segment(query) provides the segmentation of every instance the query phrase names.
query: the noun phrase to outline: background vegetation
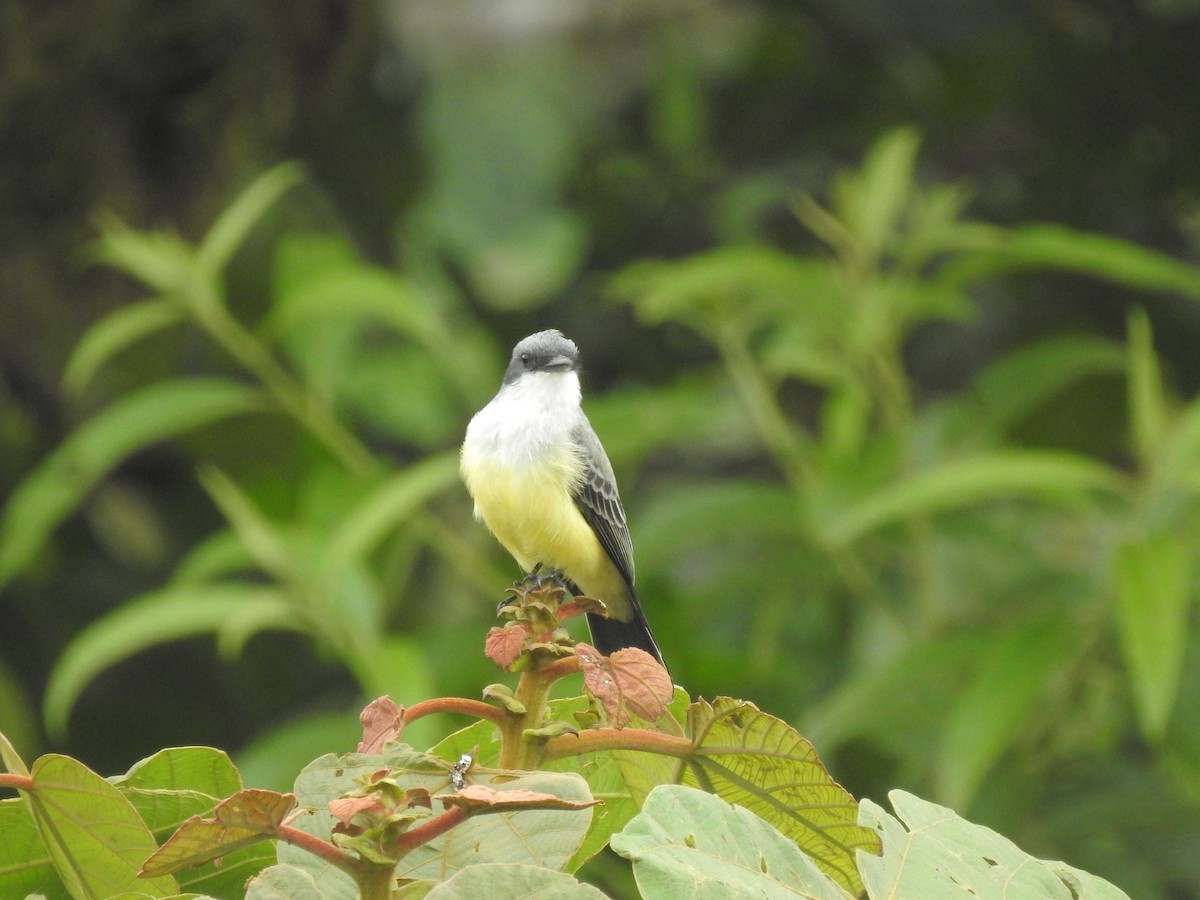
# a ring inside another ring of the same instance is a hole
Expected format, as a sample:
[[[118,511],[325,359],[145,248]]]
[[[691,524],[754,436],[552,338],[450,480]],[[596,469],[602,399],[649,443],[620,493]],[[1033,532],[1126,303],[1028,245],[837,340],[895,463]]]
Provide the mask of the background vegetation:
[[[108,773],[168,744],[212,744],[234,750],[250,783],[283,787],[318,753],[353,746],[361,700],[386,691],[401,701],[477,691],[490,676],[480,640],[513,566],[471,520],[453,457],[468,417],[493,393],[510,343],[541,327],[561,327],[584,350],[588,410],[621,478],[647,609],[676,679],[693,694],[742,696],[797,725],[857,797],[905,787],[1000,831],[1037,856],[1066,859],[1144,898],[1200,896],[1200,643],[1196,608],[1200,297],[1199,82],[1191,75],[1200,22],[1195,2],[1025,4],[620,2],[605,5],[418,1],[259,3],[0,3],[0,480],[6,500],[0,540],[0,726],[27,756],[57,747]]]

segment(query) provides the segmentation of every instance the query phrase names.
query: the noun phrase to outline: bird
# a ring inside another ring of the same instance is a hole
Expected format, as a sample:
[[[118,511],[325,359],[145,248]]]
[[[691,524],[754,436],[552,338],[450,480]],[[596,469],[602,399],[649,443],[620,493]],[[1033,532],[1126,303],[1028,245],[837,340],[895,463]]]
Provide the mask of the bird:
[[[627,647],[641,648],[663,665],[663,659],[635,592],[633,545],[610,460],[581,406],[578,347],[557,329],[534,333],[516,343],[497,395],[471,418],[460,453],[460,472],[474,503],[474,513],[526,573],[559,572],[571,593],[602,600],[608,615],[587,614],[593,645],[604,656]]]

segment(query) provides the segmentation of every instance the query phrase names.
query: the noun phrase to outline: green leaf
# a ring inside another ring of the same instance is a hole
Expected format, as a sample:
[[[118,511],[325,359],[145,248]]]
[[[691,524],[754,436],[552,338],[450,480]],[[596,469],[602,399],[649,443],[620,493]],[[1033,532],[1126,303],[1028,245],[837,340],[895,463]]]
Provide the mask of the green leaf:
[[[640,813],[612,841],[613,850],[633,862],[635,879],[643,897],[792,897],[813,900],[848,900],[853,896],[824,873],[792,841],[755,814],[702,791],[675,785],[664,785],[653,789]]]
[[[672,320],[688,324],[707,336],[732,323],[747,332],[785,310],[789,319],[801,311],[809,311],[821,319],[830,308],[828,265],[822,261],[803,259],[766,247],[743,246],[721,248],[671,262],[645,261],[626,268],[611,282],[611,294],[633,304],[642,320],[652,325]]]
[[[76,761],[64,756],[48,755],[36,761],[32,769],[33,787],[26,795],[40,834],[57,872],[75,898],[106,898],[128,894],[150,897],[166,897],[179,893],[175,879],[168,876],[144,879],[137,874],[143,863],[157,848],[154,838],[133,807],[117,788]]]
[[[295,573],[291,549],[282,534],[236,483],[215,466],[207,463],[199,466],[198,475],[201,483],[233,528],[249,556],[265,571],[281,581],[288,581]]]
[[[287,865],[276,865],[268,868],[248,883],[245,896],[246,900],[358,900],[356,889],[351,895],[343,892],[325,892],[318,887],[309,873],[295,866]]]
[[[296,805],[295,795],[255,789],[240,790],[217,804],[210,817],[197,815],[188,818],[171,837],[146,860],[141,872],[149,876],[170,874],[205,863],[210,863],[260,844],[277,836],[279,827]]]
[[[1156,457],[1167,429],[1168,411],[1159,359],[1154,348],[1150,322],[1144,310],[1134,310],[1128,316],[1129,366],[1128,385],[1132,443],[1138,459],[1144,468]]]
[[[566,900],[603,900],[607,896],[596,888],[578,881],[569,875],[534,865],[505,864],[490,863],[469,866],[460,870],[446,881],[433,887],[426,896],[426,900],[474,900],[485,897],[491,900],[524,900],[528,898],[550,898]]]
[[[255,225],[265,213],[287,191],[303,181],[303,172],[296,163],[284,163],[266,172],[249,185],[221,214],[208,231],[197,250],[196,258],[197,268],[213,279],[221,272]]]
[[[155,443],[224,418],[267,408],[259,392],[229,380],[210,378],[164,382],[123,397],[73,432],[46,460],[15,489],[6,506],[0,529],[0,588],[28,565],[56,526],[82,503],[91,487],[127,456]]]
[[[91,624],[66,647],[51,673],[44,700],[44,714],[50,734],[61,735],[65,732],[70,711],[85,687],[104,669],[150,646],[199,634],[219,633],[230,620],[247,614],[247,610],[266,606],[278,612],[273,620],[277,628],[301,627],[276,588],[268,586],[220,583],[163,589],[133,600]]]
[[[1083,232],[1052,224],[1035,224],[1009,229],[977,223],[959,231],[967,238],[967,251],[958,255],[942,269],[941,275],[953,283],[967,284],[1000,272],[1034,268],[1068,270],[1141,290],[1181,294],[1200,300],[1200,270],[1173,257],[1111,237]]]
[[[23,798],[0,800],[0,855],[0,897],[19,898],[38,893],[50,900],[66,900],[69,895],[53,867],[50,856],[41,839],[28,805]]]
[[[333,712],[309,713],[286,722],[260,735],[237,753],[238,768],[246,786],[280,790],[291,789],[299,771],[312,760],[332,748],[355,748],[363,731],[355,710]]]
[[[228,528],[212,534],[193,545],[171,575],[171,585],[176,586],[217,580],[240,573],[248,573],[255,569],[254,561],[247,552],[236,532]]]
[[[65,389],[73,395],[81,394],[101,366],[112,357],[136,341],[184,320],[186,312],[182,306],[170,299],[155,299],[122,306],[91,326],[76,345],[66,366],[63,380]]]
[[[329,554],[332,559],[345,563],[361,561],[376,549],[380,541],[436,496],[458,484],[458,454],[445,453],[427,458],[407,467],[384,482],[345,515],[329,538]]]
[[[1056,675],[1074,662],[1079,626],[1066,616],[1056,615],[1023,623],[1002,634],[991,636],[981,647],[973,675],[946,711],[937,769],[939,795],[955,808],[968,808],[988,771],[1012,744],[1019,731]]]
[[[701,788],[756,813],[800,846],[828,876],[853,893],[862,888],[853,857],[858,848],[872,852],[878,847],[874,835],[856,823],[858,807],[853,797],[832,779],[809,742],[783,721],[764,713],[748,702],[719,698],[711,704],[699,699],[688,711],[687,732],[695,746],[694,754],[679,763],[678,783]]]
[[[1092,376],[1119,373],[1125,369],[1126,355],[1120,346],[1111,341],[1088,335],[1069,335],[1043,340],[1006,355],[986,368],[974,381],[967,399],[970,404],[967,415],[978,418],[980,405],[990,423],[1001,432],[1014,426],[1070,385]]]
[[[94,249],[95,260],[107,264],[139,279],[162,294],[170,295],[180,292],[194,276],[194,257],[192,247],[176,234],[165,232],[141,232],[130,228],[114,216],[105,216],[101,223],[101,236]]]
[[[184,747],[163,750],[138,763],[123,777],[111,780],[130,800],[160,843],[168,838],[190,817],[209,815],[220,800],[242,790],[241,780],[229,757],[222,751],[205,747]],[[239,896],[242,887],[249,878],[275,862],[274,847],[268,843],[261,843],[225,854],[219,861],[180,871],[176,877],[182,889],[201,891],[218,896]]]
[[[532,810],[476,816],[406,856],[397,870],[399,877],[444,879],[468,865],[491,862],[528,863],[561,871],[581,846],[593,814],[591,810]],[[396,781],[403,789],[423,788],[435,794],[449,790],[447,763],[400,745],[383,756],[356,754],[322,756],[307,767],[296,780],[296,792],[302,805],[313,807],[315,813],[297,820],[294,825],[311,834],[327,838],[334,822],[326,804],[358,786],[356,780],[384,768],[397,769]],[[504,776],[476,768],[471,770],[471,781],[503,791],[518,790],[552,794],[565,800],[588,801],[592,798],[585,781],[578,775],[566,773],[538,773],[501,782]],[[317,888],[335,897],[358,897],[349,877],[294,847],[283,845],[278,848],[279,862],[294,865],[311,873]]]
[[[1116,562],[1117,625],[1120,648],[1128,670],[1139,726],[1147,742],[1160,743],[1165,735],[1177,695],[1188,638],[1189,597],[1194,568],[1190,554],[1179,536],[1168,533],[1126,543],[1119,551]]]
[[[934,468],[915,473],[891,484],[850,508],[819,517],[817,527],[832,547],[846,546],[874,530],[916,516],[973,506],[985,502],[1028,497],[1075,500],[1092,493],[1120,493],[1125,486],[1125,479],[1112,468],[1083,456],[1066,452],[1031,450],[1003,450],[964,459],[946,462]]]
[[[913,174],[921,137],[912,128],[897,128],[880,138],[870,150],[859,172],[840,175],[834,182],[834,212],[841,217],[850,232],[858,239],[870,258],[878,259],[893,240],[914,183]]]
[[[1059,862],[1042,861],[1029,856],[1009,840],[984,827],[963,820],[952,811],[896,789],[888,794],[898,819],[867,799],[862,802],[862,824],[878,831],[883,847],[882,856],[859,854],[859,866],[870,898],[931,898],[969,896],[981,898],[1019,898],[1033,900],[1130,900],[1126,894],[1106,881]]]

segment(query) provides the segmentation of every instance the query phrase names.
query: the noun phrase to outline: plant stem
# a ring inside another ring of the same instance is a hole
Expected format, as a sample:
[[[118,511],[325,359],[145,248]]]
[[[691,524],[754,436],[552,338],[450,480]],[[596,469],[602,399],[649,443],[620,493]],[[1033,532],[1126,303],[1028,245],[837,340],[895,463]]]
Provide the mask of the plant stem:
[[[471,699],[450,697],[452,698],[438,698],[419,702],[404,709],[404,724],[407,725],[427,715],[439,713],[451,713],[472,716],[499,724],[503,721],[505,714],[503,710],[484,702]]]
[[[633,750],[650,752],[686,760],[695,755],[696,749],[690,739],[643,729],[629,728],[596,728],[550,738],[544,745],[540,757],[541,763],[590,752],[618,750]]]

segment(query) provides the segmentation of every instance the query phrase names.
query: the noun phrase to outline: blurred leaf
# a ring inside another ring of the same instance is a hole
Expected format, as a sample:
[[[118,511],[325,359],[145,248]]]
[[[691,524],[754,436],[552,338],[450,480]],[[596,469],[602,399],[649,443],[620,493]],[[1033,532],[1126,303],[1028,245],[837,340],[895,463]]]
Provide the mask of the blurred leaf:
[[[89,489],[123,458],[154,443],[231,416],[268,408],[262,396],[255,390],[225,379],[195,378],[161,383],[124,396],[74,431],[10,496],[0,528],[0,587],[28,565],[55,527],[83,501]]]
[[[309,762],[333,748],[348,752],[356,746],[362,731],[356,710],[348,709],[339,711],[309,713],[278,725],[260,735],[236,753],[237,763],[245,786],[263,788],[280,791],[291,789],[298,773]]]
[[[387,535],[403,524],[434,497],[458,484],[458,454],[445,453],[429,457],[411,465],[386,480],[347,513],[329,537],[328,545],[331,558],[346,563],[365,559]]]
[[[1194,569],[1192,558],[1179,537],[1173,534],[1162,534],[1139,541],[1128,541],[1120,550],[1116,562],[1117,623],[1119,643],[1128,671],[1139,725],[1145,739],[1152,744],[1160,743],[1164,736],[1175,704],[1188,636],[1190,590]]]
[[[31,769],[34,785],[26,796],[43,842],[49,853],[56,871],[68,887],[73,897],[102,898],[129,894],[141,897],[167,897],[178,893],[178,886],[170,876],[142,879],[137,875],[143,861],[158,848],[153,837],[127,799],[113,786],[78,762],[65,756],[47,755],[36,761]]]
[[[878,846],[873,834],[856,824],[858,806],[852,796],[833,780],[820,761],[813,746],[791,727],[747,702],[718,697],[712,704],[699,699],[688,710],[687,732],[696,747],[693,754],[679,763],[678,783],[705,789],[758,815],[796,842],[828,876],[853,893],[861,890],[861,883],[854,860],[857,849],[874,852]]]
[[[276,587],[218,583],[167,588],[135,599],[92,623],[69,644],[57,661],[49,679],[44,700],[44,712],[47,728],[53,735],[60,736],[65,732],[70,712],[83,689],[104,669],[150,646],[200,634],[219,633],[229,621],[246,614],[246,610],[264,606],[279,613],[274,620],[275,627],[298,629],[303,627]]]
[[[869,259],[877,260],[894,240],[900,218],[913,188],[913,174],[920,138],[915,129],[904,127],[889,132],[873,144],[859,172],[843,173],[835,178],[833,186],[833,209],[862,247]]]
[[[981,898],[1046,898],[1050,900],[1130,900],[1125,893],[1099,878],[1061,863],[1037,860],[1024,853],[1009,840],[984,827],[962,820],[952,811],[896,789],[888,794],[899,820],[868,799],[862,802],[862,823],[878,832],[883,842],[883,856],[859,855],[860,867],[871,900],[902,897],[929,898],[968,895]]]
[[[1200,269],[1158,252],[1108,236],[1083,232],[1052,224],[1032,224],[1009,229],[978,223],[972,223],[958,232],[964,237],[964,250],[944,266],[939,276],[959,285],[970,284],[1001,272],[1035,268],[1068,270],[1142,290],[1181,294],[1200,300]]]
[[[63,379],[64,388],[73,395],[80,395],[103,364],[126,347],[147,336],[184,320],[186,312],[182,306],[170,299],[155,299],[121,306],[90,327],[76,345],[67,364]]]
[[[0,732],[15,750],[19,750],[27,756],[33,753],[38,744],[38,740],[34,714],[20,681],[4,662],[0,659]]]
[[[937,761],[938,794],[955,808],[969,808],[984,777],[1011,744],[1055,677],[1075,662],[1075,650],[1081,640],[1079,624],[1068,617],[1055,615],[1022,623],[1001,634],[990,635],[981,645],[970,679],[948,707],[942,709],[945,725]]]
[[[303,181],[303,173],[296,163],[284,163],[269,170],[254,181],[226,208],[212,225],[197,249],[196,260],[199,270],[211,278],[216,278],[242,244],[249,233],[267,211],[288,190]]]
[[[255,563],[234,529],[227,528],[212,534],[193,545],[172,573],[170,584],[177,586],[208,581],[216,581],[224,577],[253,570]]]
[[[205,462],[199,469],[198,475],[202,484],[222,513],[230,523],[247,553],[263,570],[282,582],[291,581],[296,573],[291,549],[286,539],[238,485],[215,466]]]
[[[734,323],[748,333],[781,310],[788,310],[788,318],[809,308],[819,324],[833,307],[828,292],[830,283],[827,263],[804,259],[763,246],[722,247],[673,262],[645,261],[626,268],[613,279],[610,290],[613,295],[632,304],[643,322],[654,325],[669,321],[686,323],[711,339],[715,330]]]
[[[971,404],[971,415],[978,416],[976,405],[981,406],[988,420],[1001,432],[1012,428],[1050,399],[1075,382],[1097,375],[1121,372],[1126,366],[1126,355],[1121,347],[1109,340],[1088,335],[1074,334],[1042,340],[1005,355],[987,367],[975,380],[967,397]]]
[[[794,897],[812,900],[848,900],[853,896],[827,875],[792,841],[755,814],[705,792],[677,785],[660,785],[650,793],[640,813],[611,842],[614,851],[633,862],[635,876],[643,897]]]
[[[1125,488],[1123,477],[1114,469],[1083,456],[1064,452],[1032,450],[1003,450],[960,460],[948,461],[932,469],[915,473],[879,490],[873,495],[846,510],[819,517],[817,527],[830,546],[845,546],[878,528],[901,521],[911,516],[926,515],[998,500],[1032,497],[1050,501],[1060,498],[1077,499],[1094,492],[1119,493]]]
[[[983,652],[984,640],[960,633],[905,646],[899,655],[869,671],[858,671],[838,684],[820,704],[808,711],[802,724],[804,733],[827,753],[839,744],[864,736],[891,753],[908,755],[910,768],[916,756],[922,766],[930,754],[929,748],[945,723],[945,713],[971,664]]]
[[[644,501],[634,529],[639,553],[646,557],[663,560],[670,559],[685,551],[716,545],[724,545],[734,536],[752,535],[754,540],[773,539],[794,542],[802,537],[800,507],[794,495],[783,485],[742,480],[724,480],[704,483],[675,484]]]
[[[1154,347],[1150,321],[1143,310],[1133,310],[1128,316],[1129,364],[1128,386],[1132,444],[1138,459],[1144,468],[1156,457],[1162,444],[1168,423],[1168,412],[1161,370]]]
[[[180,293],[193,277],[195,261],[193,248],[178,235],[166,232],[140,231],[130,228],[114,216],[105,216],[100,223],[101,235],[93,250],[95,258],[136,278],[160,293],[168,296]]]
[[[354,261],[309,273],[308,277],[277,296],[263,325],[272,336],[278,337],[300,326],[329,319],[347,319],[376,322],[425,344],[438,332],[438,324],[432,310],[404,279],[392,272]],[[290,283],[292,279],[283,274],[284,283]]]

